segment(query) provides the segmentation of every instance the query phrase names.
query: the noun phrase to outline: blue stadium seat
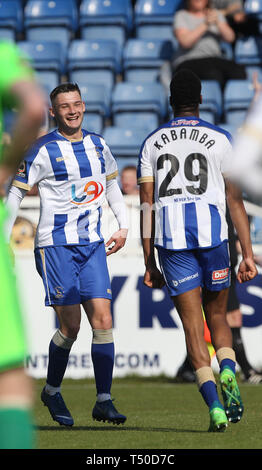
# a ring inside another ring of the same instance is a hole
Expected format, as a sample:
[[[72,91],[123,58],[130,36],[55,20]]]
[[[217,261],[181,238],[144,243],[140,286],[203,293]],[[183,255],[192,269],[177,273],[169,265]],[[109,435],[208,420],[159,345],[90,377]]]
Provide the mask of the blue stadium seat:
[[[226,85],[224,91],[224,109],[225,119],[227,124],[236,125],[241,125],[244,120],[254,95],[254,90],[252,84],[249,80],[229,80]]]
[[[100,113],[92,112],[85,112],[82,127],[86,130],[90,132],[94,132],[100,134],[102,133],[104,125],[104,121],[103,117]]]
[[[119,25],[123,26],[127,30],[131,31],[133,24],[133,13],[132,4],[131,0],[112,0],[108,1],[102,0],[82,0],[80,7],[80,27],[84,25],[99,25]]]
[[[182,0],[137,0],[135,7],[135,16],[134,20],[136,25],[144,24],[146,23],[151,24],[153,23],[158,24],[169,23],[173,23],[173,17],[176,11],[180,8],[182,4]]]
[[[75,39],[70,44],[68,52],[68,71],[70,72],[74,70],[85,69],[92,69],[96,68],[108,69],[115,73],[120,73],[122,66],[122,57],[119,53],[119,50],[114,40],[106,40],[102,39],[92,40]]]
[[[30,59],[33,66],[35,70],[55,71],[59,76],[65,73],[65,58],[63,55],[63,50],[60,42],[46,41],[19,41],[18,44],[20,48],[26,55]]]
[[[257,65],[262,64],[262,38],[260,37],[248,36],[250,37],[237,38],[235,45],[235,51],[234,53],[236,62],[247,65]]]
[[[7,40],[13,42],[17,41],[16,40],[16,32],[12,29],[10,28],[0,27],[0,40]]]
[[[207,112],[212,114],[214,118],[214,122],[219,122],[222,114],[223,108],[222,98],[222,94],[220,86],[218,82],[214,80],[202,80],[202,104],[200,104],[200,112]]]
[[[158,127],[160,123],[159,115],[153,111],[124,111],[114,112],[112,111],[113,122],[114,126],[125,128],[129,128],[144,129],[147,134],[148,134]]]
[[[212,124],[216,124],[216,122],[215,117],[213,112],[206,110],[208,111],[204,111],[200,110],[200,115],[199,113],[200,118]]]
[[[251,66],[246,66],[245,68],[247,76],[247,79],[250,79],[248,80],[253,81],[253,77],[254,73],[256,73],[258,78],[258,80],[261,84],[262,82],[262,66],[250,65]]]
[[[262,0],[245,0],[244,5],[244,10],[247,16],[248,15],[250,17],[254,17],[257,19],[259,26],[259,31],[261,34],[262,30]]]
[[[36,78],[38,82],[43,88],[47,94],[48,98],[53,89],[61,83],[60,80],[59,76],[56,72],[43,70],[39,70],[37,71],[36,72]]]
[[[58,0],[28,0],[24,10],[24,27],[26,34],[26,39],[31,40],[41,40],[45,39],[61,41],[65,48],[68,46],[70,40],[78,28],[78,9],[75,0],[68,0],[64,1]]]
[[[111,112],[110,105],[110,99],[106,89],[102,84],[93,84],[87,85],[82,83],[78,83],[79,87],[81,91],[82,99],[86,105],[86,111],[91,113],[98,113],[104,116],[109,117]]]
[[[108,1],[102,0],[83,0],[80,6],[80,24],[81,38],[86,39],[114,39],[119,45],[122,48],[127,36],[130,34],[133,24],[133,12],[131,0],[112,0]]]
[[[134,24],[136,33],[136,37],[146,39],[158,38],[174,40],[175,42],[173,31],[173,21],[175,13],[183,4],[183,0],[137,0],[135,7],[134,20]]]
[[[170,61],[174,52],[174,48],[172,42],[170,41],[156,39],[149,40],[134,38],[131,39],[127,40],[123,53],[123,67],[125,80],[130,81],[153,81],[158,78],[159,70],[164,61]]]
[[[12,31],[15,33],[23,31],[23,9],[20,1],[16,0],[5,0],[0,2],[0,28]]]
[[[160,118],[165,118],[167,111],[167,97],[163,86],[159,83],[155,82],[150,83],[120,82],[116,84],[116,85],[113,91],[112,100],[112,110],[114,113],[118,112],[131,111],[135,112],[140,111],[153,112],[159,115]]]
[[[132,127],[122,128],[124,127],[111,126],[107,126],[104,131],[104,137],[106,142],[109,146],[112,152],[116,156],[123,156],[138,157],[141,146],[144,140],[148,136],[147,132],[143,129],[139,129]]]
[[[111,95],[115,82],[115,74],[110,70],[103,69],[99,69],[93,68],[95,69],[83,69],[73,70],[68,74],[69,78],[69,81],[75,82],[79,84],[81,83],[85,85],[95,84],[99,84],[103,85],[107,92],[108,96],[112,96]]]

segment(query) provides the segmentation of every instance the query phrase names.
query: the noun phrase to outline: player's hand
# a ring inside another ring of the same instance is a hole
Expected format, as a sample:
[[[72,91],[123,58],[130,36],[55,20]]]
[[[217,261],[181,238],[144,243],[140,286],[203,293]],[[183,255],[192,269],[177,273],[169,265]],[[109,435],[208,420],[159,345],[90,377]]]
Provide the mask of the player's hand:
[[[144,276],[144,281],[143,281],[146,286],[150,288],[158,288],[160,289],[164,287],[165,283],[165,282],[164,278],[162,274],[156,266],[147,266]]]
[[[237,278],[240,283],[242,283],[253,279],[258,273],[254,260],[251,258],[244,258],[241,262],[238,269]]]
[[[112,235],[105,245],[108,249],[106,255],[108,256],[120,250],[125,245],[128,231],[127,229],[120,229]]]

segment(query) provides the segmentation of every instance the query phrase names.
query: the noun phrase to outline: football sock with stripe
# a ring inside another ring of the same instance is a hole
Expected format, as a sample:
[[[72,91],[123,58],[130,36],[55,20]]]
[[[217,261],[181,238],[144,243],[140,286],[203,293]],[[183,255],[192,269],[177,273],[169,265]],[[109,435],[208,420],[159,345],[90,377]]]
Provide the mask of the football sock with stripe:
[[[208,366],[204,366],[196,371],[196,376],[199,390],[203,398],[209,409],[213,409],[214,407],[218,407],[223,409],[223,406],[219,399],[215,378],[212,369]]]
[[[111,398],[111,391],[114,361],[115,354],[113,337],[112,330],[113,329],[103,330],[93,329],[93,337],[91,349],[91,354],[94,370],[95,379],[96,383],[97,397],[97,401],[103,401],[107,400]]]
[[[13,405],[9,404],[8,406],[0,406],[0,449],[33,449],[35,444],[34,428],[33,426],[31,410]]]
[[[222,372],[224,368],[229,368],[235,375],[236,364],[235,353],[233,349],[229,347],[224,347],[219,349],[216,353],[216,354],[220,369],[220,373]]]
[[[57,330],[54,335],[50,342],[49,347],[49,359],[47,377],[47,384],[45,389],[47,393],[53,394],[58,391],[63,379],[68,362],[70,352],[73,344],[75,340],[67,337],[62,334],[60,330]]]

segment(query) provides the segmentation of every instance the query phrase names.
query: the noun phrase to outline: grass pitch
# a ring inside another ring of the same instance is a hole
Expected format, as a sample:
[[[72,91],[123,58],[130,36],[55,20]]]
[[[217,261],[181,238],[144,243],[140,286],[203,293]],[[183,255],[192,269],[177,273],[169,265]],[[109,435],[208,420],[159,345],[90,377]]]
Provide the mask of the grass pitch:
[[[245,409],[242,420],[236,424],[230,424],[225,433],[208,433],[209,419],[208,410],[195,384],[178,384],[165,377],[153,378],[131,378],[115,379],[113,383],[112,395],[115,399],[115,407],[128,418],[124,425],[114,425],[93,421],[91,415],[95,400],[95,386],[93,380],[64,380],[62,388],[63,397],[75,421],[74,427],[70,428],[62,427],[51,418],[47,409],[40,400],[40,394],[45,381],[36,379],[36,397],[35,416],[37,449],[192,449],[262,449],[262,435],[261,426],[262,418],[261,395],[261,385],[254,386],[239,382],[242,397]]]

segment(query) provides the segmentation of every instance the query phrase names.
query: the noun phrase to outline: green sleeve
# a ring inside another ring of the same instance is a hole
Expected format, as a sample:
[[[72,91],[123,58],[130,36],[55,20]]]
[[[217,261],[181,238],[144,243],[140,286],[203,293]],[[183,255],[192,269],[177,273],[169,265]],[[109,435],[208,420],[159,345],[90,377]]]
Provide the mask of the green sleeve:
[[[29,64],[29,63],[15,44],[6,42],[0,42],[0,95],[2,99],[4,106],[14,106],[14,98],[12,97],[11,90],[12,85],[18,81],[29,80],[33,80],[33,71]]]

